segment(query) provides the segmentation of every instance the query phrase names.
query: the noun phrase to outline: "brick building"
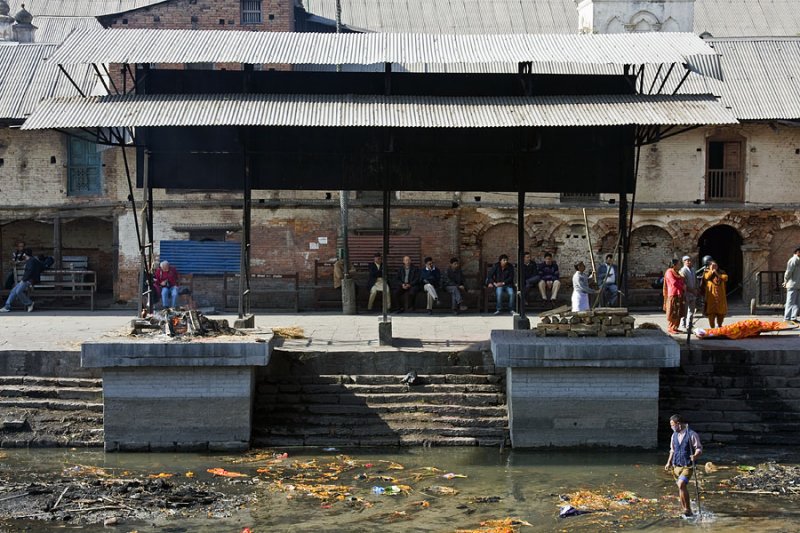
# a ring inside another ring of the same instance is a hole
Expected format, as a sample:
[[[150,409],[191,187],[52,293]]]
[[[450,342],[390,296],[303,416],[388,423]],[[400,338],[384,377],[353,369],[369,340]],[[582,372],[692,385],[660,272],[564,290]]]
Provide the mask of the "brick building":
[[[688,28],[711,37],[712,46],[721,51],[726,83],[707,87],[706,80],[690,75],[681,92],[713,92],[735,110],[742,123],[736,127],[692,129],[641,149],[629,261],[631,286],[644,291],[672,256],[712,254],[732,275],[731,289],[742,283],[740,294],[749,301],[755,290],[755,272],[781,269],[800,238],[797,179],[800,168],[800,104],[792,73],[800,57],[800,40],[782,35],[797,35],[800,19],[764,8],[758,27],[742,26],[747,17],[732,16],[750,8],[745,1],[650,2],[650,9],[626,12],[635,2],[583,2],[580,13],[571,0],[561,2],[524,0],[491,3],[492,18],[469,2],[409,1],[399,3],[342,1],[344,31],[479,33],[574,33],[578,31],[665,31]],[[64,253],[89,255],[94,269],[107,274],[101,285],[121,301],[135,300],[139,258],[120,150],[93,151],[57,132],[41,133],[4,129],[0,136],[0,187],[5,199],[0,207],[0,247],[4,253],[21,237],[37,248],[55,247],[58,234]],[[334,24],[333,2],[319,0],[249,1],[171,0],[156,2],[54,2],[32,0],[25,5],[34,16],[33,23],[57,41],[67,27],[91,26],[94,21],[109,28],[251,29],[255,31],[331,31]],[[401,191],[395,193],[392,232],[420,238],[420,254],[436,257],[441,266],[451,256],[459,256],[475,285],[482,279],[483,264],[516,249],[516,195],[479,191],[428,193]],[[339,220],[338,191],[257,191],[253,199],[253,272],[298,272],[304,285],[311,286],[315,262],[334,258]],[[526,246],[539,258],[546,251],[554,252],[567,282],[573,261],[589,256],[581,209],[586,207],[596,256],[612,251],[617,241],[617,209],[612,195],[529,194],[526,198]],[[241,213],[238,194],[212,191],[182,192],[155,190],[155,240],[238,240]],[[352,236],[372,235],[381,228],[380,194],[351,191],[350,225]],[[80,171],[98,178],[82,182],[89,190],[74,191]],[[310,289],[304,292],[301,306],[310,306]],[[20,114],[7,125],[20,124],[26,113]],[[694,5],[693,20],[688,19],[687,5]],[[90,170],[70,163],[89,161]],[[198,65],[202,68],[230,68],[226,65]],[[83,8],[65,13],[65,4]],[[747,38],[747,32],[771,37]],[[675,12],[662,11],[672,2]],[[590,17],[586,4],[595,4]]]

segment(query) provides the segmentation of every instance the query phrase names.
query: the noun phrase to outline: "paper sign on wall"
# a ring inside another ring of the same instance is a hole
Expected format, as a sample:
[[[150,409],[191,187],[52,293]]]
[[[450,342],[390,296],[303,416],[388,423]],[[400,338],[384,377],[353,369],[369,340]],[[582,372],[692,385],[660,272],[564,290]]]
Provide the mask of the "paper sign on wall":
[[[310,242],[309,244],[309,248],[312,250],[318,250],[319,248],[319,244],[315,242]]]
[[[328,243],[328,238],[326,237],[318,237],[318,243],[322,245],[327,245]]]

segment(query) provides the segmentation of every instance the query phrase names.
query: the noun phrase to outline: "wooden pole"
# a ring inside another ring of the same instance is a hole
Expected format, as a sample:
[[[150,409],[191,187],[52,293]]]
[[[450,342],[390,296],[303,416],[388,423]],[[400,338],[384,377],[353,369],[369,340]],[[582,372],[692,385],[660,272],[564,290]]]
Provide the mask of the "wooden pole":
[[[589,249],[590,258],[592,269],[592,276],[595,282],[597,282],[597,275],[596,271],[591,238],[588,222],[586,210],[585,208],[582,209],[587,238],[587,242]]]

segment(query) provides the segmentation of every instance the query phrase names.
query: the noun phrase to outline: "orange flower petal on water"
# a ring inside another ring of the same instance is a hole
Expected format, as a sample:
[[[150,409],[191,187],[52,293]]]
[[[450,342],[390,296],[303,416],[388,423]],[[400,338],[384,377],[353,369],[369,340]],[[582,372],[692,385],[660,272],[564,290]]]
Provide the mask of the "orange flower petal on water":
[[[174,474],[170,473],[166,473],[162,472],[162,473],[155,474],[151,474],[147,477],[151,479],[156,479],[169,478],[174,476]]]
[[[222,468],[212,468],[207,470],[207,472],[215,476],[232,478],[247,477],[246,474],[236,472],[228,471]]]

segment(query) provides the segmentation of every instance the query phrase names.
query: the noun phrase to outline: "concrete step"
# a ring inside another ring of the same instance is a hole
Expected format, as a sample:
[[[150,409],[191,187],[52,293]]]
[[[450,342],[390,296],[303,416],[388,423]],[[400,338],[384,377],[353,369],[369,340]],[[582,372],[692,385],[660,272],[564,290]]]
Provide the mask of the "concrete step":
[[[423,424],[398,421],[392,424],[375,424],[360,426],[346,427],[340,426],[334,427],[284,425],[271,425],[265,428],[253,429],[261,435],[295,437],[322,436],[326,435],[339,438],[348,437],[364,439],[376,436],[409,435],[457,437],[491,437],[501,439],[505,433],[505,428],[447,427],[440,427],[435,424]]]
[[[54,387],[87,387],[102,388],[102,379],[80,378],[64,378],[32,376],[0,376],[0,386],[13,385],[51,386]]]
[[[80,411],[103,412],[103,403],[84,402],[72,400],[52,399],[40,399],[14,398],[12,399],[0,399],[0,410],[7,408],[22,408],[47,409],[61,411]]]
[[[2,385],[0,388],[0,397],[52,398],[61,399],[67,399],[93,401],[102,401],[102,388],[88,387],[37,386],[23,385]]]
[[[284,379],[271,377],[266,380],[264,384],[283,386],[283,385],[330,384],[348,383],[362,385],[387,385],[398,384],[404,375],[358,375],[337,374],[333,375],[307,376],[292,376]],[[427,384],[494,384],[500,382],[505,378],[501,375],[488,374],[421,374],[417,377]]]
[[[328,405],[347,404],[366,405],[371,407],[381,404],[393,404],[397,403],[410,404],[426,404],[476,406],[505,405],[505,395],[496,393],[422,393],[405,393],[349,394],[345,393],[335,394],[279,394],[271,395],[261,394],[257,396],[257,403],[261,405],[268,404],[274,404],[278,405],[287,404],[294,405],[299,404],[324,404]]]
[[[406,393],[410,392],[421,393],[437,392],[442,393],[505,393],[505,387],[501,384],[429,384],[424,381],[418,382],[411,386],[399,383],[399,378],[395,378],[395,384],[368,384],[370,385],[344,383],[336,384],[282,385],[277,385],[277,391],[270,387],[263,385],[259,387],[259,392],[323,394],[334,394],[351,393],[355,394],[394,393]]]
[[[495,372],[494,362],[488,343],[477,349],[466,349],[455,347],[450,351],[428,351],[421,347],[410,346],[392,350],[377,349],[373,352],[325,352],[306,347],[301,348],[296,351],[287,351],[285,347],[278,347],[273,351],[270,363],[275,372],[288,374],[301,373],[318,376],[341,374],[342,368],[347,368],[351,375],[393,375],[402,376],[412,369],[423,370],[427,374],[490,374]]]
[[[273,409],[289,409],[295,412],[306,412],[314,414],[329,414],[338,415],[345,414],[358,416],[371,414],[382,415],[386,413],[429,413],[441,416],[506,416],[506,406],[473,406],[451,405],[436,405],[413,403],[384,403],[373,405],[359,405],[355,404],[329,405],[320,404],[289,406],[273,406]]]
[[[400,435],[402,436],[376,437],[368,439],[340,438],[328,436],[290,437],[272,437],[258,436],[253,439],[254,446],[261,447],[311,446],[360,447],[397,446],[486,446],[499,447],[505,445],[505,439],[464,437],[427,436],[419,435]]]
[[[316,415],[301,413],[288,413],[280,411],[276,411],[269,413],[257,413],[254,421],[255,425],[262,427],[269,427],[273,425],[296,425],[306,427],[316,426],[325,427],[348,425],[353,427],[373,425],[377,418],[387,424],[400,423],[414,423],[418,422],[436,425],[440,427],[505,427],[507,422],[504,412],[503,416],[485,417],[433,416],[429,413],[421,412],[386,413],[378,417],[377,415],[352,417],[352,415]]]

